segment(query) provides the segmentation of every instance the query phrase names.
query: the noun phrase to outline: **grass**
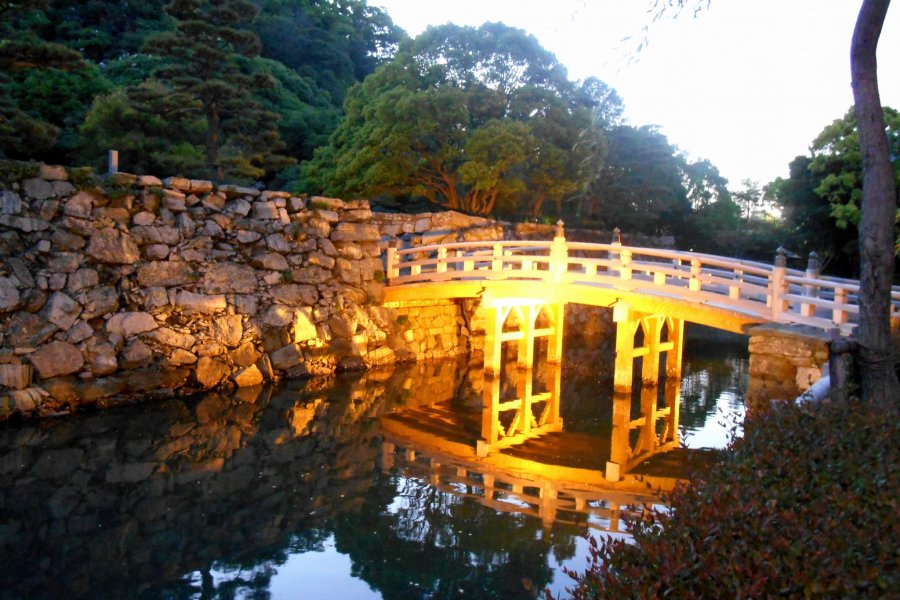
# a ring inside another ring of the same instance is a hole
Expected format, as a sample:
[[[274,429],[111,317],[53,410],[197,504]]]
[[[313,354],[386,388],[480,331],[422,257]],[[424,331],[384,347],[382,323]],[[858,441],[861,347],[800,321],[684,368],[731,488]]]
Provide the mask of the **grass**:
[[[668,498],[670,514],[648,511],[648,518],[634,524],[632,545],[620,540],[591,540],[591,555],[586,571],[573,573],[572,598],[602,598],[891,597],[900,591],[900,418],[897,402],[878,407],[854,402],[837,405],[821,405],[805,410],[787,404],[746,422],[744,438],[734,441],[715,468],[678,489]]]

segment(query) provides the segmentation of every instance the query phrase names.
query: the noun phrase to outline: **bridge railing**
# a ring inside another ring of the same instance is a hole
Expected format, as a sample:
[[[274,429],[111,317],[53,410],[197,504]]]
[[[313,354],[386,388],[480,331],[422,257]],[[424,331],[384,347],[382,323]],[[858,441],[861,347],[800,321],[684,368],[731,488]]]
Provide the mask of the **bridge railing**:
[[[528,280],[609,288],[698,302],[743,313],[766,321],[805,324],[825,329],[840,328],[848,334],[858,319],[858,281],[818,275],[814,254],[806,271],[786,268],[785,252],[780,248],[774,265],[757,262],[682,251],[625,246],[619,243],[566,242],[560,226],[554,241],[494,241],[462,242],[406,248],[389,247],[386,258],[388,286],[480,280]],[[892,315],[900,315],[900,286],[892,290]]]

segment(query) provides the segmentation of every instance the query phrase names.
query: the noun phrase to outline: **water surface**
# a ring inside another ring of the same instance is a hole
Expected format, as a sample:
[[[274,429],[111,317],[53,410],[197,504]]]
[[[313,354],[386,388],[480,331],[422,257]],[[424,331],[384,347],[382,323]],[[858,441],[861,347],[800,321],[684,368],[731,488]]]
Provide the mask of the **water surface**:
[[[481,373],[464,362],[450,361],[349,377],[307,381],[186,400],[177,399],[48,421],[4,425],[0,431],[0,598],[529,598],[548,585],[559,592],[567,583],[560,566],[582,567],[586,553],[585,530],[628,536],[622,517],[630,497],[654,502],[653,496],[622,490],[605,491],[555,483],[553,478],[478,465],[386,436],[381,425],[384,416],[439,402],[470,408],[480,400]],[[745,346],[688,340],[683,369],[681,420],[688,445],[720,447],[727,443],[728,412],[741,412],[747,367]],[[586,348],[583,354],[567,349],[561,406],[566,433],[601,441],[608,433],[610,374]]]

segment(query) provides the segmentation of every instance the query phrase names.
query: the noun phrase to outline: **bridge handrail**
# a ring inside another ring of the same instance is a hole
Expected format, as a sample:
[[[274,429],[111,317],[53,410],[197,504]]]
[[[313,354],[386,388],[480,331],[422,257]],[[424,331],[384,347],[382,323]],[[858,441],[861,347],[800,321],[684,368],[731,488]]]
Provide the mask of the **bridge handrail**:
[[[746,313],[765,321],[806,324],[826,329],[837,327],[848,333],[854,327],[851,318],[858,315],[859,282],[820,275],[814,270],[787,269],[782,251],[774,265],[686,251],[626,246],[616,243],[567,242],[561,234],[552,241],[514,240],[473,241],[387,249],[386,266],[388,286],[434,282],[511,279],[570,283],[628,290],[714,304]],[[891,296],[894,314],[900,314],[900,287],[893,286]]]

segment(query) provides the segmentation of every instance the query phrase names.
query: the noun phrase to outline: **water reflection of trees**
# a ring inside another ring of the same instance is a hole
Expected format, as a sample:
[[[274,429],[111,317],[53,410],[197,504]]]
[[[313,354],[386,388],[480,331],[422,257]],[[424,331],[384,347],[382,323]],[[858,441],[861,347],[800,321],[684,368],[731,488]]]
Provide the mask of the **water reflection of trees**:
[[[681,418],[681,428],[693,429],[700,428],[711,418],[716,418],[717,403],[721,397],[729,402],[730,408],[737,408],[743,405],[749,374],[749,362],[745,340],[723,341],[711,342],[701,339],[687,345],[682,369]]]
[[[481,505],[474,499],[437,490],[421,480],[400,475],[396,472],[377,477],[360,511],[342,514],[335,519],[334,530],[339,550],[350,555],[354,564],[354,572],[383,594],[384,598],[531,598],[529,589],[541,590],[552,580],[552,570],[548,562],[549,554],[561,559],[574,556],[575,527],[554,527],[545,533],[539,519],[499,512]],[[403,497],[405,502],[397,504],[397,497]]]

